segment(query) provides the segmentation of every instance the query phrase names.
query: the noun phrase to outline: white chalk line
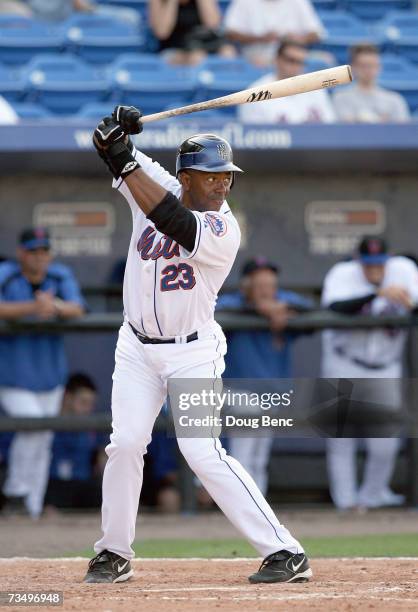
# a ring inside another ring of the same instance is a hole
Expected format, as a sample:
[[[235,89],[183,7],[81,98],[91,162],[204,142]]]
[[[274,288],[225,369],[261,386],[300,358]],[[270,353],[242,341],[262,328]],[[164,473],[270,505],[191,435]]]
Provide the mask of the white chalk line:
[[[136,557],[130,561],[136,563],[175,562],[175,563],[192,562],[203,562],[214,563],[223,562],[227,563],[248,562],[253,562],[262,561],[261,557],[212,558],[200,557],[174,558],[172,557],[146,558]],[[0,563],[21,562],[55,562],[59,563],[64,562],[84,562],[90,560],[91,557],[56,557],[50,558],[17,556],[15,557],[0,557]],[[315,560],[342,561],[340,562],[355,561],[418,561],[418,557],[412,556],[405,556],[401,557],[310,557],[310,560]]]
[[[229,601],[237,602],[242,601],[250,601],[254,602],[261,601],[275,601],[279,602],[290,601],[302,601],[311,600],[312,598],[309,594],[299,597],[294,595],[260,596],[254,596],[232,597]],[[188,602],[192,601],[196,602],[213,601],[219,601],[219,597],[176,597],[160,596],[157,600],[172,601],[184,601]],[[376,596],[368,596],[366,600],[378,600],[384,603],[391,601],[406,603],[404,602],[416,603],[416,599],[400,597],[386,597],[384,598]],[[353,594],[345,595],[328,595],[322,594],[315,598],[317,601],[321,599],[334,600],[341,599],[345,600],[350,599],[358,599],[358,595]]]
[[[241,593],[243,592],[254,593],[254,586],[222,586],[200,585],[202,586],[182,587],[148,588],[141,588],[141,592],[148,593],[157,593],[155,594],[174,592],[198,592],[205,591],[230,592],[237,591]],[[386,593],[403,592],[402,587],[373,587],[362,589],[356,591],[356,596],[361,595],[366,595],[370,593]],[[309,596],[316,596],[320,597],[325,594],[322,592],[309,592]],[[272,585],[258,585],[258,588],[264,589],[269,587]],[[295,594],[296,598],[301,597],[305,597],[306,594]],[[285,586],[274,582],[275,587]],[[291,587],[292,589],[292,584],[286,583],[284,584]],[[337,597],[344,596],[339,594],[338,593]],[[309,586],[305,586],[304,588],[309,588]]]

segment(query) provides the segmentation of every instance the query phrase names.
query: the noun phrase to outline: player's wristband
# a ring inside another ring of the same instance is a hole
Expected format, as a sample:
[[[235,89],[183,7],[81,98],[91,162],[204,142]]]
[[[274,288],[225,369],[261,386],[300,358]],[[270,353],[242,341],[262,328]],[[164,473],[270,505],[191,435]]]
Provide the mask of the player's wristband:
[[[134,157],[126,144],[121,142],[117,142],[109,147],[106,151],[106,158],[109,167],[113,175],[116,179],[120,178],[125,179],[126,177],[137,169],[141,167],[140,165]]]

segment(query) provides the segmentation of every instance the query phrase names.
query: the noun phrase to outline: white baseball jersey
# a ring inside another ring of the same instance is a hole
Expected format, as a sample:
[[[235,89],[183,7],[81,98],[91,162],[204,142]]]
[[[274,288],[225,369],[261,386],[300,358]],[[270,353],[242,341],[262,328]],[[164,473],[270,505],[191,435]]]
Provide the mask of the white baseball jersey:
[[[225,200],[219,212],[212,211],[204,212],[192,211],[197,221],[197,230],[194,248],[191,252],[159,232],[138,206],[124,181],[119,180],[112,183],[124,196],[130,205],[133,217],[133,229],[125,271],[123,295],[125,318],[140,332],[152,337],[164,337],[183,336],[198,330],[214,318],[214,311],[218,292],[230,271],[240,244],[240,227]],[[180,199],[182,187],[178,180],[144,154],[134,149],[133,154],[146,174]]]
[[[324,357],[335,352],[342,352],[348,359],[358,359],[368,364],[375,365],[389,365],[395,362],[400,362],[407,334],[406,330],[373,328],[374,329],[330,330],[323,333],[323,345]],[[366,280],[359,260],[337,263],[328,273],[325,278],[322,299],[322,305],[326,307],[334,302],[364,297],[376,291],[376,287]],[[386,263],[382,287],[393,285],[404,287],[409,293],[414,304],[418,304],[418,270],[416,264],[404,257],[390,257]],[[362,314],[387,315],[406,314],[406,309],[402,306],[389,301],[385,298],[377,297],[363,307]]]

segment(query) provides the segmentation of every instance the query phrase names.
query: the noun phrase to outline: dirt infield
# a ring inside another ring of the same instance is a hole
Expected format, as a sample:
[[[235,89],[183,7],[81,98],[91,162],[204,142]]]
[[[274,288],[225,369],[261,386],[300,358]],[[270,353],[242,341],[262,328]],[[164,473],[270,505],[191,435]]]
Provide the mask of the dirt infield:
[[[37,608],[44,610],[93,610],[97,612],[133,611],[156,612],[162,609],[166,612],[213,611],[223,612],[248,610],[263,611],[279,610],[339,611],[370,610],[400,611],[417,609],[418,591],[418,560],[410,559],[318,559],[311,561],[315,579],[310,583],[287,585],[249,585],[247,578],[254,570],[259,562],[252,560],[134,560],[135,575],[128,583],[111,585],[89,585],[81,583],[88,560],[46,559],[0,559],[1,590],[55,590],[64,592],[64,607]],[[21,610],[21,607],[7,607],[6,610]]]

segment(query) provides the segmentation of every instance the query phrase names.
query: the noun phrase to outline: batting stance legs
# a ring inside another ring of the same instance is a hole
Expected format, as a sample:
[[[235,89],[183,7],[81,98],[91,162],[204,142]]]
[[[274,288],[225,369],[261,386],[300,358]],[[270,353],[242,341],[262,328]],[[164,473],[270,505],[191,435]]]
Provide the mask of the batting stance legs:
[[[182,378],[219,378],[224,369],[225,339],[219,325],[212,323],[199,333],[199,339],[187,344],[156,345],[140,343],[126,322],[121,329],[117,345],[112,398],[113,431],[110,444],[106,448],[108,459],[103,478],[102,537],[95,545],[96,554],[105,549],[115,553],[126,559],[130,559],[135,555],[131,546],[135,536],[135,527],[143,476],[144,455],[151,438],[152,428],[166,396],[166,380],[171,377]],[[243,534],[259,553],[264,557],[280,550],[287,550],[293,553],[302,553],[303,549],[299,543],[279,521],[252,479],[239,463],[226,454],[218,438],[182,438],[177,441],[182,453],[211,496],[230,520]]]

